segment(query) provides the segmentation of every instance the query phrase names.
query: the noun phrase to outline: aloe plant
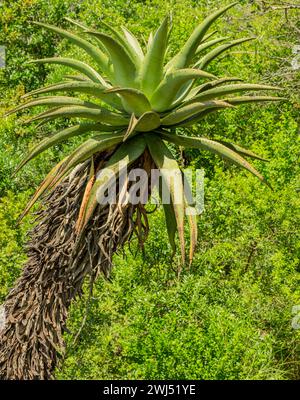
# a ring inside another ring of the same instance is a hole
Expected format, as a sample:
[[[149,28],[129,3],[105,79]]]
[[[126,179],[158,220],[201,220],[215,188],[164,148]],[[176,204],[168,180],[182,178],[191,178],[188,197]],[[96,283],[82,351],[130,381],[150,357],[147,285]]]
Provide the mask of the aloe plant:
[[[109,34],[90,29],[81,23],[68,19],[79,31],[75,34],[57,27],[38,22],[37,25],[68,40],[85,52],[91,60],[91,64],[66,57],[58,57],[35,60],[31,63],[46,63],[63,65],[75,71],[75,75],[68,75],[64,81],[28,93],[23,96],[25,102],[6,114],[17,112],[37,106],[46,106],[46,110],[27,121],[43,123],[60,118],[76,119],[74,124],[45,138],[33,148],[17,168],[17,172],[32,159],[50,147],[69,139],[83,135],[86,139],[51,170],[34,194],[22,216],[42,197],[46,207],[40,211],[37,228],[33,230],[29,261],[16,287],[7,298],[6,313],[11,317],[2,334],[0,356],[0,375],[6,377],[31,378],[49,378],[56,363],[56,351],[63,346],[62,335],[70,302],[81,290],[84,277],[90,273],[93,281],[99,272],[110,273],[112,254],[136,233],[142,246],[148,231],[147,216],[144,205],[123,205],[120,196],[129,186],[128,180],[118,186],[118,200],[116,205],[100,206],[97,196],[105,184],[104,174],[109,168],[118,174],[120,162],[129,169],[138,166],[145,169],[150,181],[152,168],[160,169],[162,179],[166,184],[170,171],[177,172],[175,185],[167,185],[171,199],[170,204],[163,204],[170,246],[175,251],[176,233],[179,239],[182,265],[186,262],[184,228],[186,208],[191,206],[186,199],[181,171],[177,161],[168,147],[168,143],[209,151],[245,169],[267,184],[266,180],[244,157],[263,159],[254,153],[226,140],[218,141],[199,136],[193,137],[182,133],[184,128],[197,124],[208,114],[247,103],[279,100],[283,98],[264,95],[250,95],[249,92],[272,91],[279,89],[271,86],[245,83],[237,77],[217,77],[206,70],[220,55],[237,45],[253,39],[248,38],[231,41],[224,37],[213,39],[208,30],[215,21],[237,3],[233,3],[211,14],[196,28],[178,53],[166,62],[170,28],[170,17],[166,17],[144,49],[133,34],[125,28],[119,31],[103,23]],[[192,262],[197,240],[197,222],[195,216],[189,214],[190,236],[189,262]],[[41,293],[47,300],[43,307],[36,301]],[[35,278],[45,287],[37,289],[34,283]],[[68,266],[63,270],[57,271],[56,263]],[[26,320],[25,328],[18,325],[25,314]],[[16,299],[22,299],[23,308],[16,305]],[[27,345],[25,351],[20,345],[19,338]],[[178,192],[182,194],[179,202],[174,198]],[[41,243],[38,254],[34,249]]]

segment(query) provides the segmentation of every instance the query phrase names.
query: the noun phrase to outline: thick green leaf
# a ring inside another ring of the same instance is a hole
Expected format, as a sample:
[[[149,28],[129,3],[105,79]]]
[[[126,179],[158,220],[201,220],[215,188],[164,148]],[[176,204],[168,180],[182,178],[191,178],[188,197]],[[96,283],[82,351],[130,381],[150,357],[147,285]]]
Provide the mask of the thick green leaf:
[[[112,27],[112,26],[108,24],[103,21],[101,21],[101,25],[102,25],[108,29],[114,36],[122,46],[126,49],[128,53],[136,65],[138,65],[142,62],[143,58],[143,52],[137,40],[127,29],[122,27],[123,33],[123,35],[117,30]],[[89,30],[87,27],[85,30]]]
[[[89,78],[94,82],[99,83],[104,87],[110,87],[97,71],[95,71],[92,67],[85,63],[81,61],[75,60],[71,58],[55,57],[52,58],[38,59],[27,62],[29,64],[33,63],[38,64],[46,63],[51,64],[57,64],[66,66],[76,70],[87,76]]]
[[[235,2],[225,7],[220,9],[206,18],[194,31],[190,37],[182,48],[176,56],[172,58],[170,62],[166,65],[166,70],[175,69],[180,69],[185,68],[189,65],[193,58],[198,47],[207,31],[215,20],[223,14],[229,9],[239,3]]]
[[[203,138],[182,136],[169,134],[161,131],[161,136],[163,139],[180,146],[186,147],[197,148],[209,151],[216,154],[238,166],[244,168],[250,172],[268,186],[270,186],[265,179],[257,170],[235,151],[220,143],[209,139]]]
[[[206,35],[204,37],[201,41],[200,43],[202,43],[206,42],[213,36],[217,33],[218,33],[218,30],[215,30]]]
[[[161,122],[160,121],[160,117],[158,113],[151,111],[147,111],[138,119],[136,127],[135,126],[136,131],[141,132],[150,132],[156,129],[160,126]]]
[[[89,28],[81,22],[79,21],[74,20],[68,17],[64,17],[65,20],[69,22],[83,30],[85,30]]]
[[[88,159],[94,154],[98,152],[103,151],[113,146],[122,141],[122,133],[116,134],[107,134],[105,139],[101,136],[96,136],[86,141],[67,157],[58,163],[50,172],[38,188],[26,207],[19,220],[21,220],[29,211],[33,206],[47,190],[52,190],[63,180],[67,173],[79,164]]]
[[[245,38],[236,40],[231,42],[232,43],[225,44],[214,49],[203,57],[200,61],[196,63],[196,66],[200,68],[200,69],[204,69],[215,59],[226,51],[233,47],[238,45],[255,39],[255,37],[251,37],[249,38]]]
[[[201,53],[205,50],[219,43],[228,39],[228,37],[219,37],[221,38],[217,38],[210,41],[204,42],[199,45],[195,54],[196,56]]]
[[[46,87],[35,90],[26,94],[21,97],[23,98],[27,98],[31,96],[48,93],[63,92],[61,91],[70,92],[77,92],[87,94],[100,99],[113,107],[117,109],[123,109],[122,104],[119,98],[113,93],[109,94],[105,93],[106,88],[101,85],[101,84],[89,81],[84,81],[80,82],[76,81],[75,82],[69,81],[71,82],[63,82],[56,84],[50,85]]]
[[[134,62],[128,54],[125,48],[121,44],[111,37],[105,34],[97,32],[91,31],[87,31],[85,32],[96,37],[103,43],[110,55],[114,70],[114,75],[113,79],[115,84],[120,85],[123,87],[136,87],[137,70],[138,66],[134,64]]]
[[[99,49],[95,46],[90,43],[86,40],[72,33],[58,27],[38,22],[34,22],[35,24],[58,34],[63,37],[67,39],[72,43],[76,45],[86,51],[96,62],[105,73],[109,76],[111,76],[111,72],[109,58]]]
[[[141,73],[141,85],[142,89],[147,96],[151,96],[161,81],[163,77],[163,67],[167,44],[168,34],[168,17],[166,17],[161,25],[158,29],[148,49],[142,66]]]
[[[80,82],[76,81],[74,82],[62,82],[54,84],[38,89],[29,92],[22,96],[22,98],[27,98],[31,96],[47,93],[62,91],[71,91],[85,93],[101,99],[105,97],[103,93],[107,88],[106,88],[101,84],[89,81]]]
[[[76,81],[83,82],[89,81],[89,80],[86,76],[78,74],[79,75],[74,75],[66,74],[68,75],[63,75],[64,80],[65,79],[68,79],[72,81]]]
[[[24,160],[20,163],[15,172],[16,173],[26,164],[32,159],[39,155],[44,151],[51,147],[69,139],[75,136],[81,135],[90,132],[97,131],[106,132],[110,132],[113,128],[115,131],[115,127],[106,126],[98,123],[85,123],[77,125],[67,128],[55,133],[49,137],[45,138],[40,142],[32,149]]]
[[[189,104],[185,106],[178,108],[165,116],[165,117],[161,119],[161,124],[166,126],[171,125],[175,125],[180,123],[197,114],[205,110],[212,108],[232,107],[231,105],[222,101],[209,101],[207,102],[200,102]]]
[[[115,87],[117,88],[112,88],[104,92],[107,93],[116,93],[120,95],[123,101],[124,109],[129,113],[133,113],[138,116],[139,116],[146,112],[151,110],[151,105],[149,101],[145,95],[140,91],[136,89],[130,88],[123,88]]]
[[[129,122],[127,130],[123,138],[123,142],[130,138],[135,132],[135,128],[137,124],[138,120],[135,116],[136,115],[132,114]]]
[[[207,82],[201,85],[197,86],[192,89],[188,95],[185,100],[187,101],[190,100],[196,96],[196,95],[201,93],[205,91],[221,85],[224,83],[233,82],[242,81],[242,79],[234,77],[226,77],[224,78],[218,79],[213,81]]]
[[[155,91],[152,96],[150,101],[153,109],[159,112],[165,111],[170,108],[170,107],[182,85],[197,78],[201,78],[212,79],[216,77],[203,71],[195,69],[183,69],[173,72],[169,73],[164,79]]]
[[[89,199],[87,203],[82,221],[80,228],[81,233],[93,214],[97,206],[99,199],[98,197],[103,185],[107,185],[107,169],[114,174],[115,178],[126,168],[133,162],[141,156],[145,150],[146,144],[143,136],[138,136],[131,139],[124,143],[115,151],[103,170],[100,171],[94,184],[90,194]]]
[[[134,114],[132,114],[128,127],[127,131],[124,137],[123,141],[126,141],[129,137],[133,136],[136,132],[150,132],[156,129],[160,126],[160,117],[157,113],[150,111],[144,113],[141,117],[137,118],[136,118]]]
[[[289,99],[283,97],[263,96],[242,96],[240,97],[236,97],[224,99],[224,101],[225,101],[233,105],[237,105],[255,102],[275,101],[285,101]]]
[[[62,164],[59,170],[57,175],[51,184],[51,186],[55,185],[59,181],[77,165],[89,159],[93,155],[111,148],[122,142],[123,136],[123,132],[113,132],[95,136],[87,140],[73,151],[69,156],[66,161]]]
[[[46,106],[55,107],[69,105],[75,105],[86,106],[96,108],[99,106],[97,104],[85,101],[78,98],[65,96],[46,96],[44,97],[40,97],[36,99],[27,102],[7,112],[5,116],[33,107],[38,106]]]
[[[203,91],[220,85],[224,83],[231,82],[242,81],[242,79],[233,77],[231,78],[223,78],[208,82],[205,83],[196,87],[192,88],[194,81],[189,82],[184,86],[180,90],[176,96],[176,98],[174,102],[171,107],[173,109],[183,101],[187,101],[191,99],[197,95],[199,93]]]
[[[126,39],[125,44],[127,41],[127,47],[128,51],[132,54],[133,58],[135,54],[135,59],[141,63],[142,62],[144,58],[144,54],[142,49],[137,39],[127,28],[122,26],[122,30]]]
[[[177,162],[167,147],[157,134],[145,136],[148,148],[155,163],[161,174],[163,184],[167,187],[170,193],[174,209],[181,248],[182,263],[185,264],[185,251],[184,228],[184,216],[185,212],[184,193],[182,178],[180,169]]]
[[[193,125],[197,123],[201,120],[208,115],[225,109],[223,106],[217,106],[216,104],[216,107],[210,108],[198,113],[184,121],[183,121],[177,126],[184,127],[188,127]]]
[[[52,110],[39,114],[26,122],[28,123],[42,119],[47,118],[48,120],[52,120],[58,118],[86,118],[106,124],[110,124],[116,126],[120,126],[127,125],[130,119],[119,114],[111,112],[104,108],[99,107],[95,108],[79,106],[68,106],[66,107],[62,107],[53,111]]]
[[[243,156],[246,156],[263,161],[269,161],[264,158],[260,156],[249,150],[245,149],[242,147],[236,144],[228,142],[221,140],[214,140],[220,143],[238,153]]]
[[[235,84],[231,85],[223,86],[207,90],[194,97],[193,99],[189,100],[189,102],[204,101],[213,99],[226,95],[245,91],[276,90],[283,90],[280,88],[271,86],[255,84]]]

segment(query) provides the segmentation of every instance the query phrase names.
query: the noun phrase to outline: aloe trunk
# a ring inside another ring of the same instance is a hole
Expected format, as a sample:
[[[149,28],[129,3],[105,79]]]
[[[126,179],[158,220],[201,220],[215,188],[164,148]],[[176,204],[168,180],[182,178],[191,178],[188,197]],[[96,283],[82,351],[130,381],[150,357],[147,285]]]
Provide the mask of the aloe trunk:
[[[4,305],[5,315],[4,325],[0,333],[0,379],[50,379],[59,357],[64,351],[63,333],[65,332],[69,306],[74,298],[81,295],[84,280],[89,275],[92,282],[101,272],[108,278],[112,265],[112,255],[130,236],[135,225],[134,220],[135,206],[128,204],[119,209],[117,205],[104,207],[96,212],[90,223],[86,228],[84,237],[78,244],[75,228],[88,175],[88,165],[80,167],[72,178],[72,183],[70,187],[68,178],[62,183],[44,201],[44,206],[37,213],[36,225],[30,234],[31,238],[28,244],[28,260],[15,286],[8,295]]]

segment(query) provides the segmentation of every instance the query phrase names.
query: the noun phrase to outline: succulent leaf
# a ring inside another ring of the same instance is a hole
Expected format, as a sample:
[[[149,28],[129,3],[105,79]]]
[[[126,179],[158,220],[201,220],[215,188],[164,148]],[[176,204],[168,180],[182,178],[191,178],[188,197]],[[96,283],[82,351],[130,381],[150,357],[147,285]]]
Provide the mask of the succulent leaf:
[[[114,70],[114,74],[113,79],[114,83],[123,87],[136,87],[137,72],[138,66],[134,62],[127,52],[125,48],[117,41],[111,37],[105,34],[93,31],[86,31],[86,33],[96,37],[103,43],[110,55],[111,60]]]
[[[265,178],[250,164],[239,154],[235,151],[221,143],[208,139],[200,137],[189,137],[180,135],[173,135],[163,132],[161,134],[162,138],[178,145],[185,147],[197,148],[207,150],[218,155],[234,164],[247,170],[268,186],[270,187]]]
[[[237,4],[237,2],[230,4],[207,17],[194,31],[190,37],[182,48],[177,55],[170,60],[166,67],[166,70],[175,69],[181,69],[187,67],[191,61],[196,51],[204,36],[212,24],[218,18],[228,10]]]
[[[141,72],[141,87],[144,92],[147,96],[151,96],[161,81],[163,77],[163,65],[167,46],[168,34],[168,17],[166,17],[161,25],[156,32],[152,41],[148,48],[142,67]]]
[[[38,22],[34,22],[34,24],[38,25],[53,32],[54,32],[67,39],[72,43],[85,50],[87,54],[89,54],[100,67],[102,71],[103,71],[109,76],[111,75],[111,71],[110,67],[109,58],[99,49],[86,40],[72,33],[65,30],[52,25],[47,24]]]
[[[240,44],[250,41],[255,39],[255,37],[251,37],[249,38],[245,38],[236,40],[231,42],[232,43],[224,44],[214,49],[206,55],[196,63],[196,66],[202,69],[206,68],[210,63],[223,53],[229,49]]]
[[[114,177],[117,177],[122,170],[126,168],[140,156],[144,151],[146,147],[146,143],[143,136],[137,136],[128,141],[124,143],[115,151],[113,155],[107,163],[104,169],[101,170],[96,178],[95,182],[92,189],[85,209],[82,223],[80,227],[81,233],[93,214],[98,203],[99,203],[99,199],[97,199],[97,193],[103,185],[107,185],[107,168],[114,174]]]
[[[177,162],[170,151],[161,139],[156,135],[147,135],[146,137],[147,146],[156,165],[160,171],[163,183],[169,190],[174,209],[177,224],[177,228],[180,242],[182,262],[185,265],[185,250],[184,227],[185,204],[184,203],[184,192],[181,172]]]
[[[215,76],[204,71],[199,70],[195,69],[183,69],[167,74],[166,76],[155,91],[152,96],[150,101],[153,109],[156,111],[160,112],[168,110],[170,107],[182,85],[197,78],[213,79]]]
[[[80,72],[85,75],[89,78],[94,82],[99,83],[105,87],[109,87],[106,82],[97,71],[95,71],[92,67],[85,63],[81,61],[75,60],[71,58],[59,57],[55,57],[51,58],[48,58],[32,60],[26,63],[29,64],[33,64],[31,63],[40,64],[46,63],[51,64],[58,64],[66,66],[74,69]]]

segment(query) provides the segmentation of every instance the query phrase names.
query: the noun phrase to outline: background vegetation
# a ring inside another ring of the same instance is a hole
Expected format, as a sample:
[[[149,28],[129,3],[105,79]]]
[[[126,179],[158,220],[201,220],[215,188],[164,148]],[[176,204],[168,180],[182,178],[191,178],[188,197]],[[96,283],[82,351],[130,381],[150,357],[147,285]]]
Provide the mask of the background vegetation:
[[[177,277],[178,259],[171,261],[161,210],[151,216],[151,233],[143,258],[134,246],[114,258],[115,267],[111,281],[98,280],[91,299],[88,299],[88,289],[82,300],[73,305],[66,336],[67,350],[56,373],[57,379],[300,379],[299,344],[300,331],[292,327],[293,307],[300,304],[299,279],[299,229],[300,225],[299,170],[300,70],[292,70],[293,47],[300,44],[300,10],[288,10],[287,19],[282,9],[272,10],[272,4],[285,5],[283,1],[248,1],[244,0],[218,24],[219,31],[236,37],[256,35],[257,39],[234,50],[235,57],[227,56],[211,67],[213,74],[241,76],[252,82],[266,82],[282,86],[289,102],[256,107],[248,105],[207,118],[194,132],[212,138],[226,137],[267,157],[271,162],[257,165],[273,185],[274,191],[269,190],[247,174],[204,152],[189,151],[184,154],[185,162],[192,168],[204,168],[206,172],[205,185],[205,211],[199,219],[200,238],[197,253],[190,271],[185,270]],[[20,95],[46,82],[55,82],[67,71],[61,67],[24,66],[28,59],[75,52],[65,42],[30,23],[35,20],[67,26],[64,16],[72,16],[100,29],[102,20],[118,25],[125,24],[141,39],[154,29],[166,13],[172,10],[174,23],[171,53],[182,44],[199,20],[209,11],[227,3],[227,1],[159,0],[52,0],[48,2],[40,0],[3,1],[0,6],[0,43],[7,47],[7,67],[0,71],[0,113],[20,102]],[[37,183],[72,142],[48,151],[32,162],[13,181],[10,174],[26,150],[41,136],[51,129],[51,124],[39,129],[23,124],[28,116],[23,114],[0,120],[0,303],[14,282],[26,257],[24,250],[26,234],[32,223],[30,217],[20,226],[16,226],[16,220]],[[85,323],[79,336],[73,341],[85,318]]]

